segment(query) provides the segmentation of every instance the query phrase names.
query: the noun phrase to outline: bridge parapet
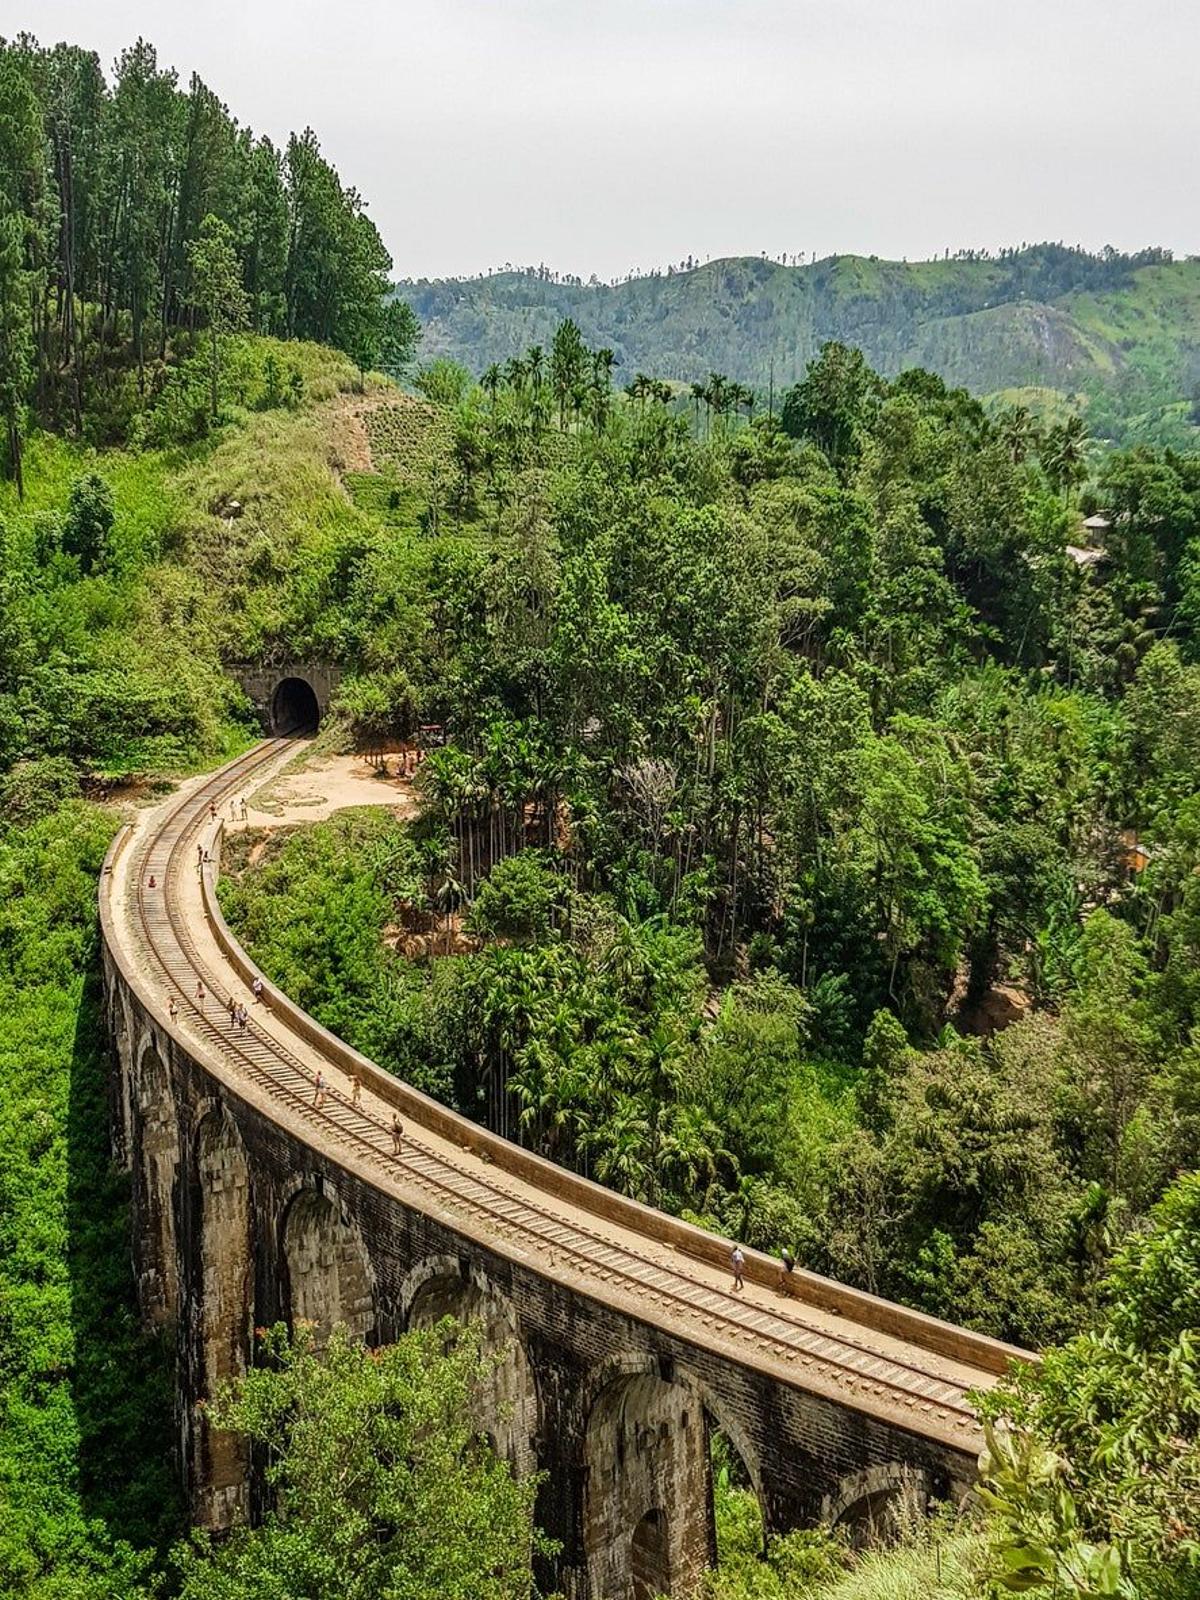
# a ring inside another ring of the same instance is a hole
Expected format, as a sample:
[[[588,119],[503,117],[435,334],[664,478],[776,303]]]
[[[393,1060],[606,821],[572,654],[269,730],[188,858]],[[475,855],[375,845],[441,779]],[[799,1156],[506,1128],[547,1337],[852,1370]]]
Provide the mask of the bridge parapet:
[[[833,1515],[884,1517],[889,1495],[959,1497],[972,1482],[979,1431],[964,1394],[988,1386],[1018,1351],[801,1272],[784,1288],[777,1264],[749,1251],[746,1297],[729,1293],[726,1242],[613,1194],[509,1144],[390,1077],[275,992],[243,1033],[221,1010],[229,993],[249,1001],[255,969],[219,914],[210,870],[197,870],[198,848],[220,851],[210,812],[288,749],[269,743],[149,816],[113,846],[101,889],[101,913],[108,1010],[115,1045],[114,1144],[133,1174],[134,1252],[145,1315],[178,1329],[181,1462],[198,1521],[219,1528],[248,1514],[255,1492],[234,1443],[209,1435],[202,1405],[218,1381],[245,1369],[252,1326],[302,1316],[324,1330],[339,1321],[370,1342],[385,1342],[448,1311],[475,1317],[501,1360],[477,1421],[516,1470],[544,1469],[537,1518],[563,1550],[547,1582],[574,1600],[657,1592],[687,1595],[714,1549],[708,1435],[719,1426],[742,1456],[772,1532]],[[394,1160],[387,1128],[394,1107],[406,1122],[403,1156]],[[363,1107],[351,1106],[345,1072],[362,1079]],[[319,1065],[330,1089],[320,1107],[312,1078]]]

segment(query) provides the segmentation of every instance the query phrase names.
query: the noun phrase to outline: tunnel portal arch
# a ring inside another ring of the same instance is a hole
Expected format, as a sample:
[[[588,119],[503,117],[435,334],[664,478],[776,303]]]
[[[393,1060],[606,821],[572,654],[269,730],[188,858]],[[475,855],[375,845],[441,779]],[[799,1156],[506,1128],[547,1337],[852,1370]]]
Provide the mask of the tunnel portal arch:
[[[281,736],[308,734],[317,731],[321,717],[321,706],[317,692],[311,683],[304,677],[294,675],[281,678],[273,690],[270,708],[271,732]]]

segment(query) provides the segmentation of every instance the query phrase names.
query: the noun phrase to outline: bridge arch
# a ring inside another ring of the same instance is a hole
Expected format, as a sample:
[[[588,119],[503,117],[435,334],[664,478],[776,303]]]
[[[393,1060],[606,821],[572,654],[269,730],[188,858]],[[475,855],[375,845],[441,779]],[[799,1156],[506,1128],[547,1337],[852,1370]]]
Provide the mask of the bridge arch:
[[[270,706],[270,730],[277,735],[286,735],[315,732],[321,720],[321,703],[317,690],[308,678],[297,673],[280,678],[272,692]]]
[[[196,1418],[193,1434],[194,1481],[202,1486],[199,1505],[200,1524],[216,1530],[229,1527],[246,1517],[249,1455],[244,1439],[209,1427],[204,1409],[223,1383],[244,1375],[249,1364],[253,1317],[253,1205],[249,1166],[237,1128],[224,1108],[216,1104],[201,1117],[194,1138],[194,1162],[199,1240],[198,1371]]]
[[[893,1542],[903,1533],[906,1525],[925,1512],[930,1496],[929,1477],[923,1470],[898,1462],[874,1465],[843,1477],[836,1494],[827,1498],[823,1507],[823,1517],[832,1527],[844,1527],[854,1548]]]
[[[596,1395],[587,1415],[584,1438],[583,1537],[589,1595],[598,1600],[650,1600],[658,1594],[687,1594],[693,1589],[712,1557],[711,1492],[707,1428],[701,1391],[677,1375],[666,1376],[655,1358],[624,1357]]]
[[[317,1347],[322,1349],[336,1325],[344,1325],[352,1338],[371,1342],[376,1328],[374,1276],[362,1237],[328,1185],[300,1187],[284,1209],[281,1226],[281,1254],[288,1319],[293,1325],[304,1321],[312,1326]]]
[[[722,1538],[735,1532],[739,1548],[744,1548],[741,1542],[750,1531],[740,1511],[731,1527],[717,1516],[717,1478],[718,1464],[728,1469],[730,1490],[749,1492],[758,1509],[754,1531],[759,1553],[764,1555],[769,1534],[773,1531],[768,1518],[769,1502],[764,1490],[761,1460],[746,1431],[733,1412],[708,1387],[699,1388],[706,1423],[709,1452],[710,1488],[713,1510],[712,1558],[716,1561],[723,1560],[728,1553]]]
[[[131,1164],[134,1175],[132,1212],[135,1236],[139,1243],[139,1296],[145,1317],[157,1326],[175,1320],[178,1308],[178,1269],[175,1216],[175,1196],[179,1159],[179,1139],[176,1109],[168,1063],[152,1030],[139,1043],[130,1098],[132,1131]]]
[[[517,1476],[526,1476],[535,1466],[539,1394],[512,1303],[491,1281],[453,1257],[438,1256],[420,1264],[406,1278],[402,1300],[408,1329],[433,1328],[446,1316],[480,1327],[484,1354],[493,1362],[477,1398],[477,1420],[481,1431],[487,1434],[500,1458],[506,1460]]]

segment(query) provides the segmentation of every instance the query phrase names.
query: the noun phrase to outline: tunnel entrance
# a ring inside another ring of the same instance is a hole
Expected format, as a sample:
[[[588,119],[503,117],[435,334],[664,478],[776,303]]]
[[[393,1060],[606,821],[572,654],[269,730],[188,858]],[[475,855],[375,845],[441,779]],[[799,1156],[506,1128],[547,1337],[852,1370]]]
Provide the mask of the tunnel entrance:
[[[315,691],[306,680],[296,677],[289,677],[281,680],[275,689],[271,705],[271,728],[276,735],[287,736],[315,733],[320,723],[320,706]]]

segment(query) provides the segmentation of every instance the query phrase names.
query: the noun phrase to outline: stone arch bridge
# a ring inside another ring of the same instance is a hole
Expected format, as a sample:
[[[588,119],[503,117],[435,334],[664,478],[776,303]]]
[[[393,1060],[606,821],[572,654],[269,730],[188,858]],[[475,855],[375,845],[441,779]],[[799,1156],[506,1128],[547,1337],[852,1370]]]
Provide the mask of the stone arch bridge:
[[[176,1330],[181,1463],[196,1520],[217,1530],[251,1513],[254,1489],[238,1442],[207,1427],[202,1403],[221,1381],[246,1369],[253,1326],[299,1317],[379,1343],[448,1313],[478,1319],[501,1358],[478,1421],[516,1470],[544,1469],[537,1519],[563,1548],[548,1578],[572,1600],[688,1595],[715,1552],[708,1436],[718,1426],[739,1452],[772,1532],[831,1517],[869,1533],[905,1503],[966,1494],[982,1438],[968,1394],[989,1387],[1023,1352],[799,1270],[784,1285],[777,1263],[748,1251],[746,1293],[732,1293],[726,1242],[581,1179],[486,1131],[381,1071],[276,992],[256,1007],[249,987],[256,971],[226,926],[213,893],[225,813],[288,756],[289,742],[272,738],[215,774],[193,782],[117,837],[105,865],[100,895],[107,1015],[114,1044],[113,1119],[115,1153],[132,1174],[133,1254],[143,1317]],[[249,1027],[231,1026],[224,1006],[231,995],[249,1005]],[[400,1158],[393,1157],[389,1126],[396,1109],[407,1127]],[[361,1074],[362,1104],[351,1105],[349,1070]],[[317,1070],[329,1085],[323,1106],[313,1103]]]

